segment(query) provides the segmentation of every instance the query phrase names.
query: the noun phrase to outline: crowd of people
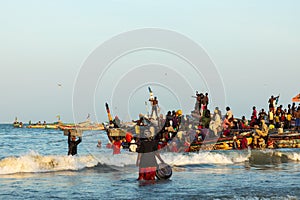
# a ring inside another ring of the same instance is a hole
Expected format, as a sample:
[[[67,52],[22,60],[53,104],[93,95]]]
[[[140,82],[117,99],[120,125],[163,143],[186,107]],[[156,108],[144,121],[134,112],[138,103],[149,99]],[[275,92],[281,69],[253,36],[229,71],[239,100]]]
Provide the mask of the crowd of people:
[[[157,111],[158,103],[157,98],[149,99],[149,101],[155,100],[156,101],[150,117],[140,114],[138,120],[133,120],[136,125],[133,134],[138,135],[145,129],[141,127],[150,127],[152,136],[158,138],[158,148],[166,151],[179,152],[189,151],[189,148],[192,143],[202,142],[206,139],[218,137],[233,138],[233,148],[240,149],[248,148],[248,145],[243,134],[243,132],[251,131],[252,141],[251,148],[266,147],[268,146],[268,135],[274,132],[276,133],[282,129],[288,129],[296,131],[300,129],[300,106],[297,107],[295,103],[288,105],[286,109],[281,105],[277,105],[280,96],[271,96],[268,102],[269,104],[269,110],[266,112],[263,107],[258,113],[256,106],[252,106],[252,113],[248,120],[245,116],[238,118],[234,116],[233,112],[229,106],[225,107],[226,112],[223,116],[220,109],[217,106],[214,110],[212,114],[208,108],[209,102],[208,93],[198,93],[198,90],[195,95],[196,100],[194,109],[190,115],[183,115],[181,110],[175,111],[175,110],[167,112],[166,116],[159,114],[158,118],[153,119],[153,114],[157,115]],[[132,141],[125,140],[118,144],[121,146]],[[138,144],[139,138],[135,138],[135,144]]]
[[[117,137],[113,138],[108,135],[111,143],[107,147],[113,149],[113,154],[119,154],[122,147],[128,147],[130,151],[138,152],[137,163],[140,168],[138,180],[148,179],[146,180],[154,180],[157,163],[155,157],[164,162],[159,155],[158,151],[181,152],[189,152],[193,143],[200,143],[208,139],[223,138],[232,140],[232,149],[263,148],[269,146],[268,135],[281,129],[289,129],[298,131],[300,127],[300,103],[297,108],[295,103],[289,105],[285,108],[281,105],[277,106],[279,96],[275,97],[271,96],[269,100],[269,109],[267,112],[262,107],[258,113],[256,106],[252,106],[252,113],[248,120],[245,116],[237,118],[229,106],[225,107],[226,112],[224,116],[217,106],[212,114],[208,108],[209,102],[208,93],[198,93],[198,90],[195,97],[196,101],[194,109],[190,115],[183,115],[181,110],[168,111],[166,116],[159,114],[157,97],[148,99],[152,104],[152,111],[150,116],[140,114],[139,119],[131,121],[136,124],[132,130],[127,132],[124,138]],[[111,127],[116,128],[120,126],[120,120],[116,118],[110,122]],[[251,143],[249,143],[248,135],[242,133],[249,133],[250,130]]]

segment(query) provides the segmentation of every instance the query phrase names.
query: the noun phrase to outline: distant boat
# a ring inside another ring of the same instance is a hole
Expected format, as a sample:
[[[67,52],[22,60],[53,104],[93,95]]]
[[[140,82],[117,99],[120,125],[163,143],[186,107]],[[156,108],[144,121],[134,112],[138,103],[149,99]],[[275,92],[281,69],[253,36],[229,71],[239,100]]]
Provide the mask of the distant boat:
[[[101,124],[91,123],[91,122],[89,119],[83,122],[81,122],[77,124],[62,124],[58,125],[58,128],[61,130],[73,130],[75,129],[84,131],[95,130],[103,130],[105,129],[103,125]]]
[[[14,123],[13,126],[15,128],[23,128],[23,123],[21,122],[16,122],[18,123]]]
[[[64,124],[60,121],[60,117],[59,117],[57,122],[51,123],[46,123],[44,120],[44,123],[39,122],[35,124],[32,124],[30,120],[30,122],[28,126],[27,124],[27,128],[38,129],[58,129],[60,125]]]
[[[16,117],[14,122],[13,123],[13,127],[16,128],[23,128],[23,123],[18,121],[17,117]]]
[[[45,125],[39,124],[36,124],[32,125],[28,125],[27,128],[38,129],[43,129],[47,126]]]

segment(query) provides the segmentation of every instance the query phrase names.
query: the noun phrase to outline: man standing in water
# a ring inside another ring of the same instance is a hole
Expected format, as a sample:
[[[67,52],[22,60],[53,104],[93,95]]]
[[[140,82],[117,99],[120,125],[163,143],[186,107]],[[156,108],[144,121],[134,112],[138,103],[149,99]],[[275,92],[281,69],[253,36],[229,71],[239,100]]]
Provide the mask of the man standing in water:
[[[139,168],[139,175],[138,180],[155,180],[157,166],[158,166],[156,159],[156,156],[163,164],[164,162],[160,156],[160,155],[157,148],[158,146],[158,142],[151,137],[151,134],[149,130],[145,130],[144,133],[145,138],[142,139],[140,145],[138,149],[138,155],[137,159],[136,164]]]
[[[68,155],[72,155],[72,156],[77,154],[77,146],[80,142],[81,144],[82,139],[80,136],[79,138],[76,142],[76,136],[72,135],[74,136],[71,136],[71,132],[69,129],[68,136],[68,146],[69,150],[68,151]]]

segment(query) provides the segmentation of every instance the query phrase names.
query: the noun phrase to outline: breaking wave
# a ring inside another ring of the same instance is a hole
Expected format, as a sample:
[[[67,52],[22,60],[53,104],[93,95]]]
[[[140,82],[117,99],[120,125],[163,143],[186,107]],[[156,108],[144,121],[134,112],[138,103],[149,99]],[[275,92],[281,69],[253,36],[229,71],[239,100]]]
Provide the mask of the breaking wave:
[[[77,156],[57,155],[41,155],[36,152],[32,151],[24,155],[17,157],[13,156],[4,158],[0,160],[0,174],[28,173],[43,172],[53,172],[58,171],[73,170],[77,171],[82,169],[103,166],[107,166],[114,169],[121,169],[127,167],[131,167],[135,166],[137,154],[138,153],[124,152],[118,155],[114,155],[110,152],[102,152],[97,154]],[[249,162],[256,165],[264,165],[277,164],[289,162],[300,162],[300,151],[290,151],[286,150],[282,151],[276,150],[248,150],[244,151],[202,151],[198,153],[162,153],[161,155],[164,161],[172,166],[181,166],[196,165],[211,164],[220,165],[224,164],[228,165],[232,165],[239,163]]]

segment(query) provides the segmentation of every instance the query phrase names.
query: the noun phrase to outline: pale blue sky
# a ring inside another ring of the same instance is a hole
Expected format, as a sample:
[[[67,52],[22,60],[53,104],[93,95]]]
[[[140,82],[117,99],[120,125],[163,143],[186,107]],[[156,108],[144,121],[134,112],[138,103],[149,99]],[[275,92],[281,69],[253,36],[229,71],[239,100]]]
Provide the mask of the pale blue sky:
[[[223,80],[226,94],[226,104],[230,106],[237,117],[244,114],[249,118],[252,105],[267,108],[268,96],[281,94],[280,103],[285,105],[290,103],[290,98],[299,93],[300,51],[300,2],[296,0],[254,0],[250,1],[236,0],[219,1],[215,0],[199,1],[143,1],[123,0],[105,1],[54,0],[50,1],[36,0],[0,0],[0,65],[1,69],[0,78],[0,91],[2,92],[0,104],[0,122],[13,122],[15,115],[24,122],[41,120],[54,121],[57,114],[61,114],[63,121],[72,121],[72,96],[73,86],[81,66],[91,52],[103,42],[120,33],[134,29],[149,27],[154,27],[173,30],[185,35],[192,39],[204,48],[217,67]],[[97,112],[105,114],[100,105]],[[57,87],[58,82],[63,84],[62,88]],[[105,101],[99,96],[99,102]]]

